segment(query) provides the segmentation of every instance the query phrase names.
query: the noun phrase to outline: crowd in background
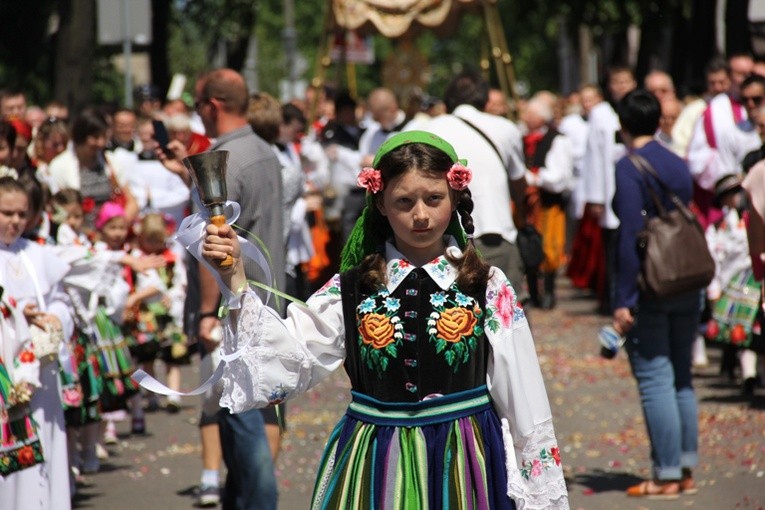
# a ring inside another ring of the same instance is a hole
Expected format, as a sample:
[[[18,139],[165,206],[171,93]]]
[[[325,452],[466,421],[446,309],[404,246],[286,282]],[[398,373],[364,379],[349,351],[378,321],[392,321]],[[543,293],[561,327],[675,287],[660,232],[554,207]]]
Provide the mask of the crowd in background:
[[[223,99],[197,85],[195,105],[179,99],[166,102],[152,85],[137,88],[137,109],[95,106],[75,113],[56,101],[42,107],[27,104],[24,90],[2,90],[0,96],[0,281],[5,328],[1,353],[7,374],[0,417],[8,422],[15,394],[38,387],[30,402],[46,410],[36,418],[46,457],[13,476],[37,477],[12,490],[13,477],[0,481],[0,500],[13,509],[26,495],[25,489],[43,478],[50,488],[46,508],[67,508],[84,474],[96,473],[120,433],[146,434],[145,412],[180,410],[179,397],[159,398],[140,389],[129,376],[139,367],[152,374],[156,363],[163,363],[167,386],[175,390],[196,386],[196,381],[181,381],[180,366],[201,360],[212,367],[216,358],[213,328],[199,331],[212,311],[199,290],[208,280],[173,236],[185,216],[195,209],[190,177],[180,160],[228,142],[226,124],[237,87],[221,78]],[[629,67],[610,68],[603,88],[590,83],[565,97],[544,90],[514,103],[471,71],[456,76],[441,98],[427,95],[399,99],[389,88],[375,88],[364,99],[330,87],[310,90],[306,98],[283,103],[265,93],[245,94],[247,110],[230,118],[245,119],[280,174],[280,202],[272,207],[281,229],[279,240],[265,246],[280,256],[280,288],[299,300],[305,300],[339,269],[340,251],[366,202],[364,190],[356,185],[359,171],[370,166],[380,144],[397,132],[418,129],[435,132],[454,145],[476,173],[471,188],[475,204],[476,244],[483,255],[507,274],[531,314],[556,307],[556,282],[565,273],[575,286],[597,298],[599,312],[624,322],[637,302],[620,278],[620,217],[612,202],[620,187],[619,159],[637,149],[623,137],[619,104],[639,86]],[[704,93],[678,97],[670,76],[659,69],[646,75],[642,88],[657,99],[660,119],[647,140],[674,155],[673,164],[687,172],[694,211],[704,228],[718,270],[710,287],[690,305],[697,313],[686,363],[706,366],[706,345],[714,343],[725,350],[721,372],[740,382],[744,393],[751,396],[762,383],[757,353],[763,350],[760,328],[765,180],[765,64],[742,54],[708,63]],[[200,427],[203,450],[199,504],[218,505],[223,431],[213,393],[207,397]],[[64,337],[53,356],[37,360],[37,377],[22,369],[35,333],[32,328]],[[264,435],[275,460],[286,411],[264,411]]]

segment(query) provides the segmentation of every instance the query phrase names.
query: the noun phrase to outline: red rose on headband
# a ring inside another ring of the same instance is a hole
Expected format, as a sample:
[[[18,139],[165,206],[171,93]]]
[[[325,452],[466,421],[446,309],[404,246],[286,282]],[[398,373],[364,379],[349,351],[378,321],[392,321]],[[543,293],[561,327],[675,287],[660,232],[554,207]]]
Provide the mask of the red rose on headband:
[[[380,171],[366,166],[360,173],[357,180],[358,185],[366,189],[373,194],[383,190],[383,184]]]
[[[447,173],[447,179],[451,188],[457,190],[464,190],[468,186],[472,179],[472,174],[471,170],[459,163],[454,163]]]

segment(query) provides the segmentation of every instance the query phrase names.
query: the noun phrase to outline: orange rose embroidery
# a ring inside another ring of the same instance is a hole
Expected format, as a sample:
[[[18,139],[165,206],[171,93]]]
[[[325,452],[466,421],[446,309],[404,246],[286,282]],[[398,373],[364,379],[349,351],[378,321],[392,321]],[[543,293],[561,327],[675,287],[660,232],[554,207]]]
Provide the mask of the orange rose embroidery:
[[[364,343],[376,349],[383,349],[394,341],[394,327],[389,318],[384,315],[373,313],[364,315],[361,319],[361,323],[359,327],[359,332]]]
[[[450,308],[442,311],[436,324],[436,328],[438,333],[438,337],[448,342],[459,342],[463,336],[467,337],[473,335],[477,320],[473,312],[464,308]]]
[[[18,450],[17,454],[17,458],[20,464],[24,466],[29,466],[34,464],[35,460],[34,449],[30,446],[24,446]]]

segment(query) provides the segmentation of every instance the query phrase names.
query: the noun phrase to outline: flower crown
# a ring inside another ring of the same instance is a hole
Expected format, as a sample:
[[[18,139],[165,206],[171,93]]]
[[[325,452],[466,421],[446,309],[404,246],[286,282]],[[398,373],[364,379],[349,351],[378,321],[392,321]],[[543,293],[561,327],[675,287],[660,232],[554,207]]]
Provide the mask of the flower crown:
[[[459,162],[455,162],[447,172],[446,176],[450,187],[455,190],[460,191],[467,188],[472,179],[472,171]],[[383,190],[384,186],[380,170],[366,166],[360,173],[357,180],[358,185],[373,194],[377,193]]]

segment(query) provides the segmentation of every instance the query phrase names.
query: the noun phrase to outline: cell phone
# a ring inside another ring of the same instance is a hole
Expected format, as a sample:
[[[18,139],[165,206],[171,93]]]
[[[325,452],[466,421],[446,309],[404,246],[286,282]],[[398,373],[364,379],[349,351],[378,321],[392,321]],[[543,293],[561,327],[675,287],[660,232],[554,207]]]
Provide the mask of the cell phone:
[[[168,156],[172,156],[172,152],[167,149],[167,144],[168,146],[170,140],[168,132],[163,122],[159,120],[154,120],[152,121],[154,132],[154,138],[158,143],[160,147]]]

